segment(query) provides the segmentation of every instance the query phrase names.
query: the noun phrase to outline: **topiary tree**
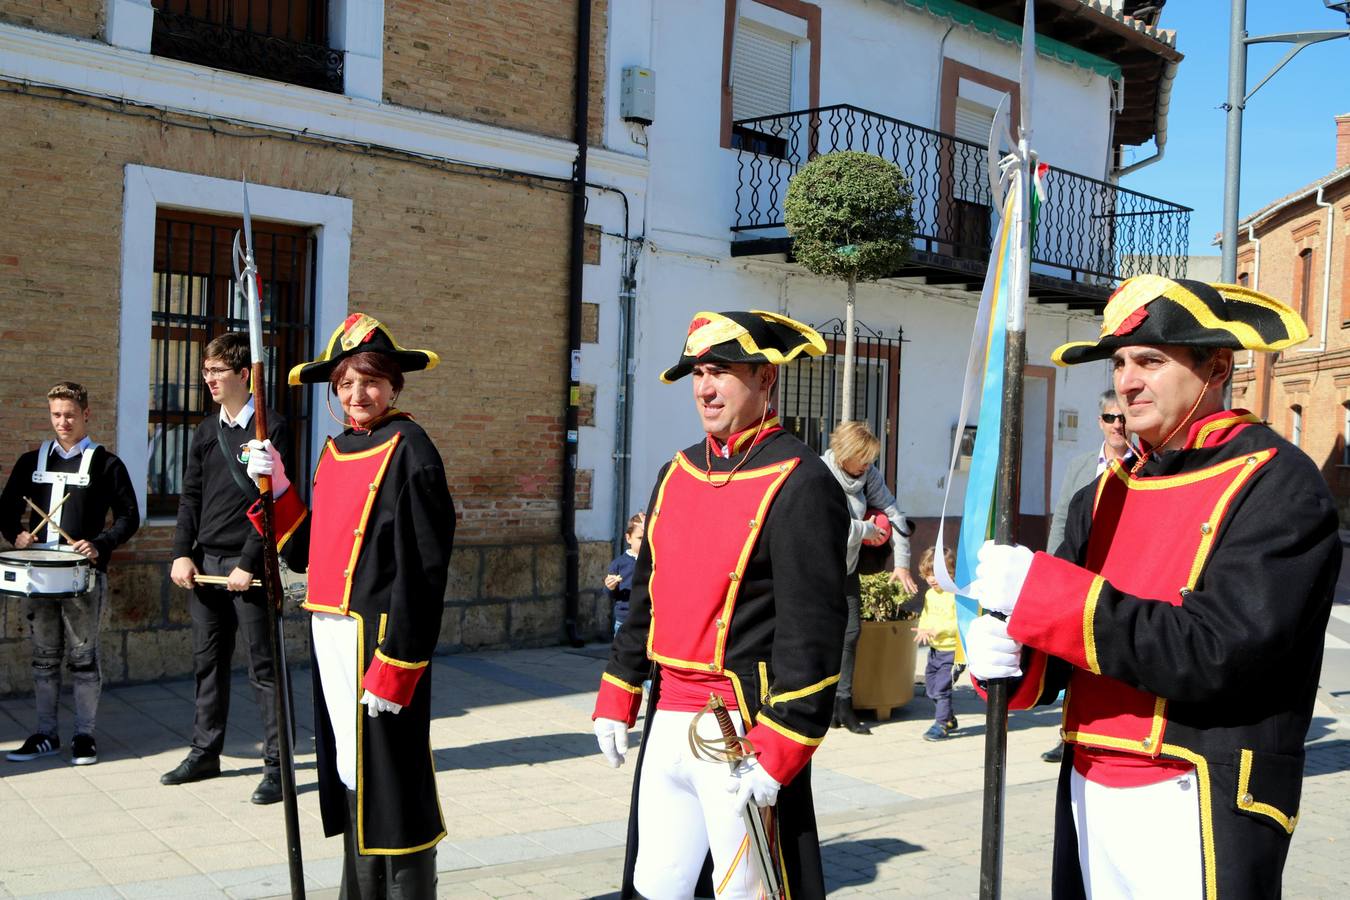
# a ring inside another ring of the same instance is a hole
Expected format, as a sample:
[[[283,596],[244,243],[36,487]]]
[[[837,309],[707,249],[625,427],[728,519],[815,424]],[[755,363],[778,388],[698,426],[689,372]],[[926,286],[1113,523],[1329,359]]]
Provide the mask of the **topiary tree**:
[[[817,157],[802,167],[789,183],[785,204],[785,223],[794,240],[793,252],[798,262],[813,274],[843,279],[847,282],[845,362],[842,420],[852,420],[855,366],[855,301],[857,280],[873,281],[894,273],[910,251],[915,225],[910,209],[913,197],[907,178],[897,165],[882,158],[855,151],[842,151]]]

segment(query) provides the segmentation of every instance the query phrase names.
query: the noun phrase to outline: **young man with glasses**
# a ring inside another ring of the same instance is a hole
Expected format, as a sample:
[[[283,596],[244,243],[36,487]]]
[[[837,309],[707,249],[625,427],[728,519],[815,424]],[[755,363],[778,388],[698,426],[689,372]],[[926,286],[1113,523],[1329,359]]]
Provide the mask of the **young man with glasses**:
[[[191,592],[188,603],[192,625],[195,680],[195,710],[190,753],[178,766],[161,777],[161,784],[176,785],[218,776],[230,704],[231,665],[237,628],[243,633],[250,678],[262,716],[264,776],[250,799],[257,805],[281,801],[275,678],[267,623],[265,590],[251,585],[262,573],[263,542],[245,515],[258,492],[247,476],[247,444],[254,436],[249,339],[244,332],[223,334],[206,344],[201,374],[220,413],[204,418],[194,433],[180,497],[170,580]],[[289,444],[282,416],[268,408],[269,440],[286,455]],[[226,577],[226,585],[198,584],[197,575]]]
[[[36,730],[19,748],[6,754],[11,762],[24,762],[59,753],[58,706],[63,655],[68,661],[75,711],[71,756],[72,765],[92,765],[98,758],[94,736],[96,712],[101,693],[98,640],[109,559],[114,549],[131,538],[140,525],[138,503],[129,474],[120,459],[90,439],[87,431],[90,414],[86,389],[74,382],[59,382],[46,395],[54,437],[18,459],[0,497],[0,533],[19,550],[62,549],[82,554],[94,568],[86,591],[76,596],[50,597],[35,595],[22,599],[33,647],[32,663],[37,717]],[[26,500],[41,508],[40,514]]]

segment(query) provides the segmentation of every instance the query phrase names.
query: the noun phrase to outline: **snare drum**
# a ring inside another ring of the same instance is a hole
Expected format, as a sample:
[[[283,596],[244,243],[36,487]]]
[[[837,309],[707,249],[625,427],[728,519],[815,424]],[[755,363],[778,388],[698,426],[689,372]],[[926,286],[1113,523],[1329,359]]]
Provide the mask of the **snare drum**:
[[[83,555],[73,551],[49,549],[27,549],[0,552],[0,595],[27,597],[35,596],[54,599],[78,596],[88,592],[91,582],[91,562]]]

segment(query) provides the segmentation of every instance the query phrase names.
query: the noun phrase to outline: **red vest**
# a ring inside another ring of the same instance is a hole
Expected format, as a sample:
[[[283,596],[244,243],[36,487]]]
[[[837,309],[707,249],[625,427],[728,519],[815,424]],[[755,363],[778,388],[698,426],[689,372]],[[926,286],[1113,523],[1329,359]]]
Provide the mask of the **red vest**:
[[[649,586],[652,616],[647,643],[648,657],[662,665],[718,673],[723,671],[727,637],[743,575],[773,499],[800,460],[793,459],[762,468],[744,469],[734,474],[714,473],[711,477],[680,453],[675,457],[659,487],[655,506],[647,518],[647,538],[652,558],[652,572]]]
[[[346,615],[349,604],[352,580],[362,546],[368,520],[390,460],[402,436],[397,432],[389,441],[365,451],[345,454],[338,451],[331,438],[326,444],[317,466],[313,482],[310,548],[307,591],[303,609]]]
[[[1117,589],[1135,596],[1184,606],[1186,594],[1196,586],[1234,497],[1257,470],[1274,455],[1274,450],[1266,450],[1180,475],[1131,478],[1118,461],[1113,461],[1098,482],[1085,568],[1097,573]],[[1075,667],[1070,679],[1063,710],[1065,741],[1156,757],[1162,745],[1167,724],[1167,701],[1112,678]]]

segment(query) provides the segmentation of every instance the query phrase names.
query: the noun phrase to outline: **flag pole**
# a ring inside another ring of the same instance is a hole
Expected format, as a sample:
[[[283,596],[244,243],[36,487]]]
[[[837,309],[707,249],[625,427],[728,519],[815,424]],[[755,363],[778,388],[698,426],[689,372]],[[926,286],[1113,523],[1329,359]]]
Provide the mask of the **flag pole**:
[[[1026,354],[1025,312],[1029,285],[1032,193],[1037,162],[1030,145],[1032,130],[1031,108],[1034,85],[1035,30],[1033,0],[1026,0],[1024,7],[1020,88],[1020,116],[1016,156],[1018,197],[1014,260],[1010,277],[1005,340],[1002,411],[994,513],[994,541],[999,544],[1015,544],[1020,494],[1024,374]],[[1006,782],[1009,685],[1007,679],[993,679],[987,682],[980,886],[980,900],[998,900],[1001,893]]]
[[[277,546],[271,478],[263,475],[259,482],[264,568],[262,583],[266,592],[266,607],[275,682],[278,719],[278,754],[282,789],[290,887],[293,900],[303,900],[305,892],[292,743],[295,728],[289,674],[286,666],[283,624],[284,597]],[[259,441],[267,440],[265,373],[261,307],[261,285],[253,253],[247,181],[244,181],[242,249],[238,235],[235,242],[235,275],[246,305],[252,366],[250,383],[254,401],[255,438]]]

